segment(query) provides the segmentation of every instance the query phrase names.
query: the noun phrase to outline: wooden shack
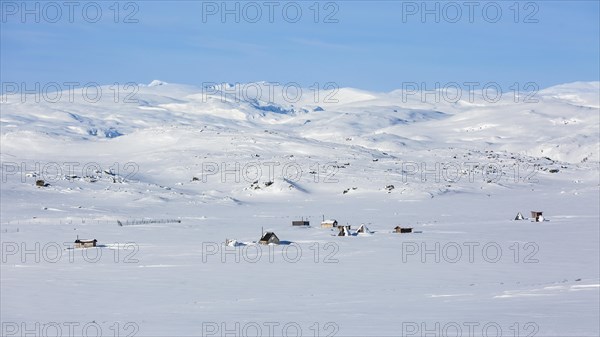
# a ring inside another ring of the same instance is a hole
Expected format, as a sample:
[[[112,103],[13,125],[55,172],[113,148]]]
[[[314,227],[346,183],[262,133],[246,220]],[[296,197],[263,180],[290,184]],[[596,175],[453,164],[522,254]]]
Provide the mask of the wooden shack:
[[[292,226],[310,226],[310,222],[308,221],[300,220],[302,221],[292,221]]]
[[[542,215],[543,212],[541,211],[531,211],[531,218],[532,218],[534,222],[543,222],[544,220],[543,216]]]
[[[96,247],[97,245],[97,240],[95,239],[76,239],[74,243],[74,248],[87,248]]]
[[[321,224],[321,228],[331,228],[338,227],[338,223],[336,220],[332,219],[330,220],[324,220]]]
[[[412,233],[413,228],[397,226],[394,228],[394,232],[397,233]]]
[[[278,238],[274,232],[265,232],[264,234],[259,241],[259,244],[267,245],[270,244],[279,244],[280,242],[279,238]]]

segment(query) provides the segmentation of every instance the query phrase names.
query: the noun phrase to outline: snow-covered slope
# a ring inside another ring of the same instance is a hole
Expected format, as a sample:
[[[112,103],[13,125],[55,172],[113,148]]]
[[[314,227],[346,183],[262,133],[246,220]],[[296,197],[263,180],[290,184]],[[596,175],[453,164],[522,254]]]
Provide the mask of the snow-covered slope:
[[[572,83],[538,91],[531,102],[507,93],[494,103],[475,93],[456,102],[399,91],[380,93],[348,88],[319,92],[319,97],[306,87],[296,100],[278,90],[268,97],[269,84],[217,85],[204,88],[154,81],[149,85],[140,85],[129,101],[123,92],[116,100],[110,86],[102,87],[102,100],[89,103],[76,90],[73,101],[51,102],[9,94],[0,104],[2,178],[1,201],[2,267],[2,322],[99,322],[107,332],[115,324],[136,323],[142,335],[209,335],[205,329],[218,327],[217,336],[225,335],[221,325],[258,323],[267,332],[266,322],[297,323],[306,335],[334,333],[338,336],[395,336],[409,333],[414,326],[457,323],[467,332],[467,322],[498,323],[507,337],[516,323],[523,337],[537,327],[536,336],[597,335],[599,308],[599,158],[600,144],[599,83]],[[66,247],[57,263],[21,254],[21,247],[71,242],[77,237],[98,239],[103,246],[91,250],[110,256],[92,264],[77,253],[71,262]],[[262,231],[273,230],[285,244],[273,248],[273,261],[266,255],[255,264],[249,256]],[[364,222],[374,233],[343,237],[318,225],[323,216],[357,227]],[[469,244],[500,246],[503,258],[495,262],[479,250],[472,262],[466,255]],[[548,222],[511,221],[519,210],[527,217],[530,210],[543,210]],[[440,251],[440,262],[413,249],[438,245],[451,250]],[[230,248],[232,256],[221,256],[226,238],[249,244]],[[123,263],[127,243],[136,248],[133,263]],[[396,224],[415,228],[416,234],[391,233]],[[310,219],[312,228],[292,228],[291,220]],[[463,249],[457,263],[448,255],[456,242]],[[304,252],[298,262],[292,262],[290,248]],[[95,298],[91,306],[80,299]],[[47,187],[34,186],[42,178]]]
[[[575,163],[585,160],[598,161],[598,82],[568,84],[545,89],[530,97],[516,97],[511,93],[504,93],[498,102],[486,101],[482,95],[462,93],[462,100],[455,102],[448,101],[446,91],[436,96],[431,92],[424,95],[399,91],[388,93],[370,93],[354,89],[319,92],[304,88],[302,93],[286,94],[280,89],[266,87],[264,83],[240,85],[221,85],[208,88],[197,88],[154,81],[149,86],[141,85],[134,95],[128,96],[122,93],[117,98],[114,87],[102,87],[103,96],[99,102],[86,101],[78,90],[74,93],[73,103],[68,100],[69,92],[62,93],[63,100],[55,103],[43,100],[37,104],[32,96],[6,95],[2,105],[2,137],[6,140],[18,138],[19,132],[32,131],[62,138],[77,139],[110,138],[125,136],[150,128],[168,129],[178,127],[200,128],[205,125],[230,130],[252,130],[264,128],[311,141],[324,141],[347,145],[358,145],[366,148],[393,151],[416,148],[436,148],[474,143],[481,144],[480,148],[508,151],[530,156],[547,156],[553,159]]]

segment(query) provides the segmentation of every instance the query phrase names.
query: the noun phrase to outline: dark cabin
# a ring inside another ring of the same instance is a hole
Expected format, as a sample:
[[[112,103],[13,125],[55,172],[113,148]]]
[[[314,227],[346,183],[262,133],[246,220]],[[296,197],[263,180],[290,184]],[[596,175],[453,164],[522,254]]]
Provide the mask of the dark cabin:
[[[271,232],[265,232],[265,233],[262,237],[259,242],[259,244],[267,245],[272,243],[273,244],[279,244],[280,242],[279,238],[277,237],[275,233]]]
[[[292,226],[310,226],[310,222],[308,221],[300,220],[302,221],[292,221]]]
[[[414,228],[405,227],[397,226],[394,228],[394,232],[397,233],[412,233],[412,229]]]
[[[87,248],[96,247],[97,245],[97,240],[95,239],[76,239],[74,243],[74,248]]]

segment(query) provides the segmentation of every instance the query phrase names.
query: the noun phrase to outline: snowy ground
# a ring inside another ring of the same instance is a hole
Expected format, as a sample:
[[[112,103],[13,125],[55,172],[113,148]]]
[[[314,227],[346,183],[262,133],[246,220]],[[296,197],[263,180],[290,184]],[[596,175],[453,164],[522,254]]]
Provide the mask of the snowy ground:
[[[27,328],[41,335],[69,334],[113,336],[258,336],[426,336],[596,336],[600,334],[599,83],[575,83],[541,90],[532,104],[507,94],[498,102],[488,102],[476,95],[474,100],[423,102],[418,95],[403,97],[403,92],[373,93],[352,89],[339,89],[330,104],[306,94],[294,105],[277,96],[270,102],[221,95],[215,88],[207,96],[198,88],[157,82],[139,87],[136,103],[116,102],[109,94],[98,103],[85,102],[75,95],[75,102],[24,102],[16,95],[1,103],[2,182],[1,197],[1,335],[24,336]],[[363,222],[374,233],[347,237],[319,226],[323,216],[357,228]],[[275,232],[286,245],[256,246],[262,230]],[[531,210],[542,210],[548,222],[512,221],[518,212],[529,218]],[[100,247],[72,250],[75,238],[96,238]],[[396,224],[415,228],[412,234],[391,233]],[[290,221],[310,219],[311,228],[293,228]],[[226,238],[248,243],[238,247],[225,247]],[[44,179],[47,187],[34,187],[37,179]]]

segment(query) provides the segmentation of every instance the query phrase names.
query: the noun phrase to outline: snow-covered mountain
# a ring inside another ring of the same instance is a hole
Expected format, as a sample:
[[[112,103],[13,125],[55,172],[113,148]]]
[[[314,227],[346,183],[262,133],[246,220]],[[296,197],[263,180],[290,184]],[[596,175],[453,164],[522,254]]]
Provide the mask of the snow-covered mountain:
[[[4,95],[2,106],[2,135],[7,147],[17,142],[22,132],[34,132],[38,135],[33,137],[56,136],[62,139],[81,140],[100,138],[130,137],[150,129],[199,128],[204,126],[248,133],[265,129],[298,138],[305,142],[323,142],[363,147],[372,150],[404,152],[424,148],[464,147],[511,152],[538,157],[546,156],[556,160],[578,163],[584,160],[598,161],[598,82],[574,83],[553,87],[534,93],[516,96],[511,92],[501,94],[499,102],[486,101],[479,91],[461,93],[461,100],[449,101],[449,89],[434,92],[417,93],[398,90],[388,93],[373,93],[346,88],[318,92],[313,89],[303,88],[300,94],[294,86],[286,92],[281,86],[270,86],[265,82],[237,85],[224,84],[201,88],[154,81],[148,85],[126,88],[122,86],[103,86],[100,90],[103,95],[97,103],[86,99],[80,90],[61,93],[58,103],[43,99],[38,103],[33,95],[23,96],[18,94]]]
[[[113,322],[135,322],[143,335],[202,335],[217,323],[219,337],[223,332],[221,324],[279,322],[300,324],[304,335],[313,335],[316,321],[320,335],[399,335],[437,324],[463,322],[498,323],[507,336],[516,323],[524,336],[536,327],[537,336],[598,335],[599,240],[600,82],[572,83],[518,95],[508,91],[496,102],[478,92],[461,92],[461,100],[450,100],[457,92],[372,92],[349,88],[320,90],[274,87],[266,82],[239,85],[217,84],[198,87],[154,81],[147,86],[102,86],[99,101],[87,99],[82,91],[62,92],[59,100],[7,94],[0,103],[2,179],[2,313],[4,322],[97,321],[108,331]],[[78,236],[98,239],[105,255],[120,251],[127,242],[135,243],[137,263],[123,264],[108,258],[92,264],[76,254],[75,261],[22,258],[20,246],[72,241]],[[461,257],[459,263],[449,262],[444,255],[438,263],[407,249],[469,243],[498,244],[505,257],[497,263],[478,255],[473,262]],[[280,256],[289,245],[277,246],[274,261],[248,262],[244,254],[265,229],[275,231],[280,239],[304,250],[298,264]],[[364,222],[374,233],[342,238],[318,226],[323,216],[357,227]],[[242,262],[228,262],[205,249],[224,249],[225,238],[251,244],[232,248]],[[548,222],[511,221],[518,211],[526,215],[532,210],[543,210]],[[292,228],[291,220],[310,219],[312,228]],[[396,225],[414,227],[416,234],[391,233]],[[78,301],[90,297],[96,298],[92,307]],[[336,263],[322,263],[333,250]],[[45,282],[43,275],[52,275],[53,282]],[[524,263],[526,256],[539,262]]]

